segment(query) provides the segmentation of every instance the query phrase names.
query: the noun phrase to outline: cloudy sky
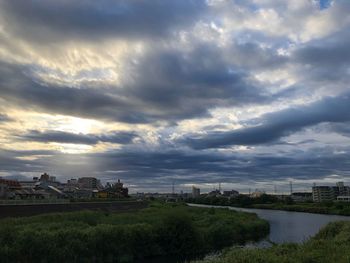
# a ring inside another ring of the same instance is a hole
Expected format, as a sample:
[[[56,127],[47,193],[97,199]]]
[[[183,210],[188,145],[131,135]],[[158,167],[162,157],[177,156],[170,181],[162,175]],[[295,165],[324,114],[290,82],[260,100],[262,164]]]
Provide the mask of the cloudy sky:
[[[298,190],[310,189],[312,183],[331,184],[340,180],[350,183],[350,1],[346,0],[175,0],[99,0],[64,0],[58,1],[36,0],[0,0],[0,176],[14,178],[32,177],[47,172],[64,181],[72,177],[93,176],[104,182],[121,178],[132,191],[170,191],[173,181],[177,190],[189,190],[194,184],[208,191],[221,182],[224,189],[236,189],[244,192],[256,189],[286,191],[290,180]]]

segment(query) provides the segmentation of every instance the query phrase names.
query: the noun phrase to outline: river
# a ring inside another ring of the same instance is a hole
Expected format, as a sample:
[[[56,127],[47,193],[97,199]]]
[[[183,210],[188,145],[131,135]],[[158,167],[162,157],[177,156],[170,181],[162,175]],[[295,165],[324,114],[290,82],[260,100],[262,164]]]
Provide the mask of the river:
[[[296,212],[276,210],[230,207],[224,207],[232,210],[255,213],[261,218],[267,220],[270,225],[270,233],[268,239],[275,243],[283,243],[288,242],[301,243],[317,233],[324,226],[331,222],[338,221],[350,221],[350,217],[346,216],[331,215]],[[215,206],[195,204],[188,204],[189,206],[204,207],[212,207],[223,208],[223,206]],[[266,242],[262,241],[259,246],[263,246]]]

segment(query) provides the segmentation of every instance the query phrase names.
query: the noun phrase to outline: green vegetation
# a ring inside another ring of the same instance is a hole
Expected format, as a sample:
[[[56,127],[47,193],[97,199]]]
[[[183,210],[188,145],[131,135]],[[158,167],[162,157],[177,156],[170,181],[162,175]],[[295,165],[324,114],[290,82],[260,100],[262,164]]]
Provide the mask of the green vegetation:
[[[324,214],[328,214],[343,215],[350,216],[350,203],[333,202],[323,203],[313,203],[309,202],[311,203],[305,203],[285,204],[281,203],[265,204],[255,204],[250,207],[256,208],[280,210],[293,211],[313,213]]]
[[[246,195],[239,195],[235,197],[230,198],[221,196],[203,196],[196,198],[190,198],[185,201],[188,203],[195,203],[200,204],[215,205],[226,206],[247,207],[251,207],[255,204],[270,204],[280,202],[276,197],[271,195],[264,194],[257,198],[252,198]],[[284,204],[289,204],[292,200],[286,199],[288,200],[283,201]]]
[[[327,214],[344,215],[350,216],[350,203],[342,202],[335,202],[315,203],[311,202],[295,203],[292,199],[288,198],[282,201],[271,195],[265,194],[258,198],[251,198],[247,196],[241,195],[237,197],[233,198],[219,197],[202,197],[193,199],[193,198],[187,200],[187,202],[192,203],[212,205],[231,206],[249,208],[272,209],[277,210],[281,210],[303,212],[323,214]]]
[[[51,214],[22,218],[8,218],[0,221],[0,254],[1,262],[131,262],[137,259],[161,256],[186,257],[192,255],[200,255],[235,244],[241,244],[249,240],[256,240],[265,236],[269,231],[269,226],[267,222],[258,218],[255,214],[236,212],[225,209],[208,209],[189,207],[178,204],[168,204],[152,203],[149,208],[135,212],[123,213],[110,213],[91,211]]]
[[[342,263],[346,263],[350,262],[350,222],[335,222],[329,224],[324,228],[313,238],[301,245],[295,244],[288,244],[276,245],[270,248],[264,249],[240,249],[236,248],[228,250],[221,256],[215,259],[209,260],[197,261],[193,263],[300,263],[328,263],[333,262]]]

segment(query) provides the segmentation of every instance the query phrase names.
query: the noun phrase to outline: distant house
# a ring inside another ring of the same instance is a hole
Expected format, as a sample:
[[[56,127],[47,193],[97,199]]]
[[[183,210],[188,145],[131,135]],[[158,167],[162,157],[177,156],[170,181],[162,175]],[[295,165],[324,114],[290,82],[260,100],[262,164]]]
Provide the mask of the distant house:
[[[20,189],[21,189],[21,186],[19,182],[15,180],[9,180],[0,178],[0,198],[5,199],[14,197],[13,191]]]
[[[13,189],[21,189],[21,187],[20,183],[16,180],[9,180],[0,178],[0,184],[2,184],[7,185],[8,189],[12,190]]]
[[[113,184],[114,185],[109,184],[105,189],[98,191],[97,196],[97,197],[102,198],[123,198],[128,197],[128,188],[124,187],[120,180],[118,179],[117,183]]]
[[[221,194],[220,190],[214,190],[210,192],[209,191],[208,196],[214,197],[213,196],[217,197],[222,195]]]
[[[3,199],[8,197],[9,191],[8,185],[3,183],[0,183],[0,198],[2,198]]]
[[[250,194],[251,199],[252,198],[258,198],[265,194],[265,192],[261,191],[256,191]]]
[[[312,193],[310,192],[293,192],[291,195],[292,200],[296,202],[303,202],[312,201],[313,199]]]
[[[239,194],[239,192],[235,190],[232,190],[228,191],[223,191],[223,196],[228,197],[237,197]]]
[[[97,178],[93,177],[82,177],[80,178],[79,178],[77,183],[80,189],[96,189],[98,188],[99,180]]]
[[[18,189],[13,191],[12,194],[13,194],[12,198],[15,199],[29,199],[33,200],[42,199],[46,199],[50,198],[50,194],[44,190],[36,190],[28,188],[24,188],[22,189]]]

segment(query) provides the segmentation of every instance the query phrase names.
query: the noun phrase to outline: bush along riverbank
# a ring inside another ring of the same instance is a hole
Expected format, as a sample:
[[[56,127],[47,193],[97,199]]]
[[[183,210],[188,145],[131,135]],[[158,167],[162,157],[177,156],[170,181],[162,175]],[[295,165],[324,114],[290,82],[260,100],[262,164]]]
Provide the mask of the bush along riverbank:
[[[275,210],[280,210],[302,212],[314,213],[321,214],[329,214],[350,216],[350,203],[342,202],[333,202],[315,203],[311,202],[295,203],[292,199],[288,198],[282,201],[271,195],[264,194],[258,198],[251,198],[247,196],[243,195],[234,198],[220,197],[210,197],[190,198],[186,201],[189,203],[193,203],[210,205],[229,206],[248,208],[270,209]]]
[[[164,256],[188,258],[197,255],[201,255],[227,247],[233,244],[242,244],[247,241],[261,239],[269,233],[269,226],[267,222],[259,218],[254,214],[230,211],[226,209],[212,209],[188,207],[182,204],[169,204],[151,203],[149,208],[134,212],[122,213],[111,213],[92,211],[50,214],[23,218],[8,218],[0,221],[0,254],[1,262],[131,262],[144,258],[153,258]]]
[[[250,207],[254,208],[265,209],[280,210],[291,211],[302,212],[322,214],[326,214],[341,215],[350,216],[350,203],[332,202],[330,203],[305,203],[285,204],[281,203],[265,204],[255,204]]]
[[[340,263],[346,263],[350,262],[350,222],[332,222],[325,227],[315,236],[303,244],[287,244],[275,245],[269,248],[261,249],[256,248],[252,249],[241,249],[235,248],[228,250],[219,257],[214,259],[191,262],[194,263],[272,263],[327,263],[333,262]]]

